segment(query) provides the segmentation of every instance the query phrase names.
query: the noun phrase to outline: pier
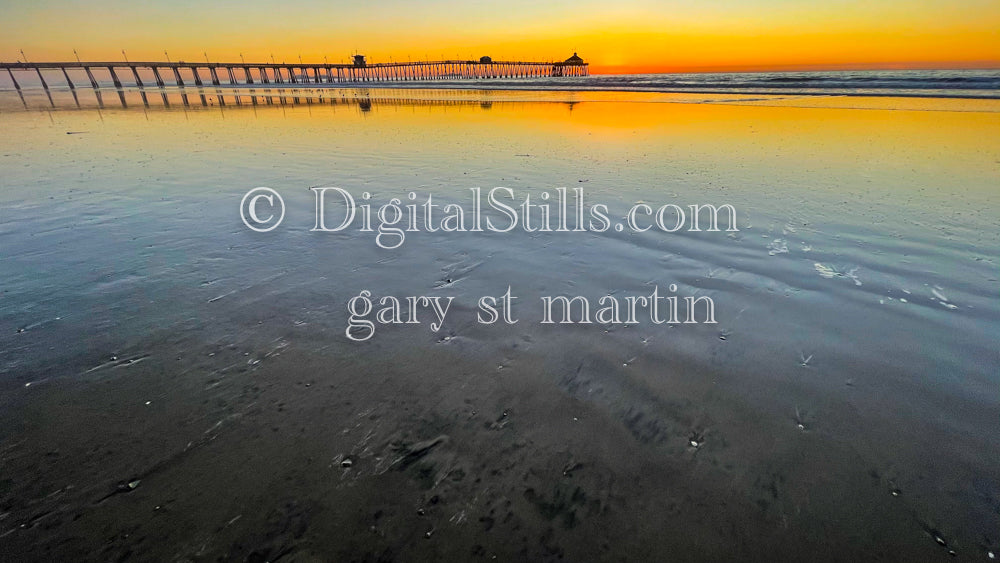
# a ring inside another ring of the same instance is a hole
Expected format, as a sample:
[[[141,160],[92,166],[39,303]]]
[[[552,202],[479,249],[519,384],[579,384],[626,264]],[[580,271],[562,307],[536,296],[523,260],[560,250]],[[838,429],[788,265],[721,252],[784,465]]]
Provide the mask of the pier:
[[[124,105],[124,88],[138,88],[145,102],[147,90],[172,88],[235,87],[288,87],[332,85],[376,85],[403,82],[454,80],[533,79],[589,76],[589,64],[575,54],[562,62],[494,61],[488,55],[476,60],[458,60],[368,63],[363,55],[354,55],[351,64],[321,64],[190,62],[0,62],[0,72],[6,71],[16,90],[21,93],[25,77],[36,78],[51,101],[51,89],[69,89],[75,96],[78,87],[91,87],[99,96],[102,89],[116,89]]]

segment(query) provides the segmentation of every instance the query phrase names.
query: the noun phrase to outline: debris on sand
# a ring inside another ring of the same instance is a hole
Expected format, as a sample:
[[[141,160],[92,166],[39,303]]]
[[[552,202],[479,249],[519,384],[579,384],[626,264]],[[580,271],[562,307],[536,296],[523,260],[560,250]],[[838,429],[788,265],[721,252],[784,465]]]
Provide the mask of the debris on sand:
[[[431,439],[415,443],[408,446],[399,446],[397,450],[401,456],[394,462],[398,470],[403,470],[415,463],[428,454],[435,447],[448,441],[448,435],[441,435]]]

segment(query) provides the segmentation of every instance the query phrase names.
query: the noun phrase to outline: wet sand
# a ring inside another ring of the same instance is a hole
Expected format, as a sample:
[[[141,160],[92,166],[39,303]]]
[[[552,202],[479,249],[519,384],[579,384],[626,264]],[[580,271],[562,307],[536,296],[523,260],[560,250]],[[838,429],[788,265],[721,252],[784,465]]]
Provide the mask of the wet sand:
[[[450,92],[404,100],[254,107],[24,111],[5,104],[0,155],[3,258],[0,349],[0,558],[12,561],[422,561],[984,560],[999,550],[1000,492],[996,331],[1000,326],[997,285],[1000,116],[990,101],[878,101],[811,98],[804,102],[629,95],[566,100],[568,93],[455,96]],[[740,233],[415,233],[399,250],[379,250],[369,232],[312,233],[312,185],[336,185],[383,200],[415,190],[445,201],[465,202],[469,187],[507,186],[532,193],[580,185],[619,216],[633,203],[732,203],[739,211]],[[716,301],[719,325],[540,325],[540,295],[638,295],[669,284]],[[366,287],[376,295],[437,295],[457,297],[440,333],[421,326],[382,327],[369,342],[345,339],[346,301]],[[238,199],[253,186],[275,187],[288,203],[287,224],[272,233],[252,233],[239,222]],[[511,285],[521,301],[519,324],[477,324],[475,300]]]

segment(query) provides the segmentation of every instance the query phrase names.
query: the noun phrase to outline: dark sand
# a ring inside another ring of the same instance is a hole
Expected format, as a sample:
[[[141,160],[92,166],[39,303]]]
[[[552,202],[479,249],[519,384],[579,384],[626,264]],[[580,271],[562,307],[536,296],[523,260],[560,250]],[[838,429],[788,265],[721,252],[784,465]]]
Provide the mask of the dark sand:
[[[2,426],[23,439],[4,443],[6,522],[17,523],[4,539],[4,556],[11,560],[248,560],[252,561],[529,560],[895,560],[927,560],[947,553],[928,535],[942,516],[929,475],[912,475],[910,466],[879,465],[864,458],[881,455],[876,444],[847,443],[798,426],[792,416],[767,416],[713,381],[713,374],[675,359],[646,356],[642,366],[629,366],[627,383],[613,382],[627,371],[607,359],[612,350],[567,354],[571,341],[539,345],[518,334],[507,334],[496,351],[484,352],[473,334],[438,345],[426,341],[417,354],[405,355],[386,345],[334,346],[318,357],[308,345],[233,347],[204,344],[174,360],[169,334],[156,341],[141,364],[101,369],[82,381],[67,381],[38,392],[24,409],[6,410]],[[248,367],[246,354],[269,350],[260,365]],[[925,465],[949,473],[947,459]]]

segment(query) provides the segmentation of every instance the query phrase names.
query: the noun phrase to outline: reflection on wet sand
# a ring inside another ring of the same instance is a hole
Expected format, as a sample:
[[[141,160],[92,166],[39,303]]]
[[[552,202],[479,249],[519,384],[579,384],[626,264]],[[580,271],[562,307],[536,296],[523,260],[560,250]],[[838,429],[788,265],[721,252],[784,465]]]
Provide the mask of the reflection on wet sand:
[[[149,109],[180,107],[188,108],[207,107],[229,108],[245,106],[326,105],[354,106],[364,112],[371,111],[374,106],[419,106],[423,105],[446,106],[478,106],[484,110],[490,109],[494,102],[489,99],[490,91],[475,91],[475,98],[423,99],[405,91],[386,89],[351,88],[347,89],[275,88],[227,89],[197,89],[163,88],[154,90],[121,88],[117,89],[73,90],[17,90],[16,94],[25,110],[62,109],[93,109],[141,107]],[[568,101],[570,107],[576,102]],[[460,90],[458,94],[470,92]]]

